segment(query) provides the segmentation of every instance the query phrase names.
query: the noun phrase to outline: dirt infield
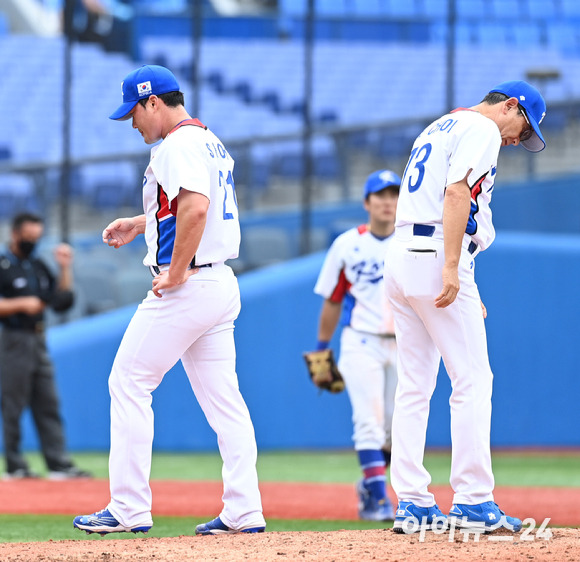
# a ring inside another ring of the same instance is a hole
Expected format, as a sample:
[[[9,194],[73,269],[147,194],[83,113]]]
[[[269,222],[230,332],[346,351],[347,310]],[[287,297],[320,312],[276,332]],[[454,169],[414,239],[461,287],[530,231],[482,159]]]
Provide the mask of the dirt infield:
[[[266,562],[279,561],[315,560],[321,562],[339,561],[406,560],[468,562],[476,560],[527,561],[569,561],[580,560],[578,548],[580,529],[555,529],[550,540],[522,540],[521,536],[487,535],[463,543],[463,536],[458,534],[450,541],[449,533],[438,535],[427,533],[422,542],[418,535],[397,535],[390,530],[340,531],[328,532],[273,532],[256,535],[238,535],[209,537],[149,538],[130,540],[78,541],[61,541],[48,543],[0,544],[0,559],[6,562],[83,562],[148,561],[182,562],[187,560],[252,561]],[[505,536],[507,541],[497,540]]]
[[[535,527],[529,522],[519,534],[465,535],[458,531],[435,534],[397,535],[390,530],[339,531],[331,532],[269,532],[253,536],[242,535],[211,537],[137,538],[133,540],[73,541],[57,541],[45,543],[0,544],[0,560],[24,562],[34,561],[53,562],[135,560],[160,560],[170,562],[189,560],[254,560],[258,561],[289,560],[318,560],[322,562],[334,560],[404,560],[417,557],[422,560],[445,559],[459,562],[484,559],[549,561],[556,560],[580,560],[580,529],[557,529],[552,526],[580,526],[580,488],[518,488],[498,487],[495,491],[496,501],[508,512],[523,519],[534,518]],[[0,483],[0,513],[76,514],[92,512],[106,506],[109,497],[107,480],[90,480],[71,482],[52,482],[41,480]],[[279,483],[261,483],[266,519],[335,519],[356,520],[356,499],[353,485]],[[152,485],[154,498],[153,513],[159,515],[214,517],[221,509],[221,482],[194,482],[154,481]],[[452,494],[448,487],[432,486],[440,506],[445,512],[451,505]],[[550,518],[548,530],[553,535],[549,538],[536,536],[537,528],[545,518]]]

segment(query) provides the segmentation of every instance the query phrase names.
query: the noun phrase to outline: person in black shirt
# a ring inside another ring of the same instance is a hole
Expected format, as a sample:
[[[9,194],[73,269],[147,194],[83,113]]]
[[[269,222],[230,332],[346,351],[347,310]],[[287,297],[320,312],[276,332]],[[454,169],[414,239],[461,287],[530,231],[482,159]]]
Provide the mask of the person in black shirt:
[[[29,467],[21,452],[20,445],[21,438],[20,419],[25,408],[30,407],[50,479],[57,480],[92,476],[75,466],[66,452],[63,428],[54,376],[54,368],[47,349],[44,326],[44,311],[47,306],[58,312],[64,312],[73,305],[72,279],[71,268],[73,256],[69,244],[60,244],[55,250],[54,255],[61,272],[57,280],[42,260],[33,256],[33,251],[44,230],[43,220],[38,216],[26,212],[13,217],[11,239],[7,252],[0,256],[0,322],[2,326],[0,341],[0,388],[6,470],[5,479],[38,477]]]

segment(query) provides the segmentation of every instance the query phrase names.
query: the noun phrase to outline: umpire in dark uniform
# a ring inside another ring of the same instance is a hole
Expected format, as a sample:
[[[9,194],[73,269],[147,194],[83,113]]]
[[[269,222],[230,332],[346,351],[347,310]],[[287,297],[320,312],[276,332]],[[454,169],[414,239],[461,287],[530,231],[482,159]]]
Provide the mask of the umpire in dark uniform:
[[[56,480],[92,476],[74,465],[66,452],[63,427],[59,411],[59,402],[55,384],[53,366],[47,350],[44,326],[44,311],[47,306],[58,312],[64,312],[72,306],[73,300],[71,267],[72,263],[72,249],[66,244],[61,244],[54,250],[55,259],[60,269],[60,274],[57,280],[42,260],[33,256],[34,248],[44,232],[43,220],[38,216],[26,212],[13,217],[11,239],[7,252],[0,256],[0,322],[3,326],[0,341],[0,388],[6,470],[5,479],[39,477],[29,467],[21,452],[20,419],[25,408],[30,407],[39,438],[43,455],[49,472],[48,478]]]

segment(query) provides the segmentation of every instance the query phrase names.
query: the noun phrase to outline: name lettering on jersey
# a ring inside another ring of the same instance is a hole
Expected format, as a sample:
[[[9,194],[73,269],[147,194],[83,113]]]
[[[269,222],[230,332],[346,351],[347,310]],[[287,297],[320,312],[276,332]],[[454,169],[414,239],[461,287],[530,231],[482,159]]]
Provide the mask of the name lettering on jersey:
[[[216,143],[209,144],[211,143],[206,143],[206,147],[209,151],[210,157],[215,158],[218,156],[223,159],[230,158],[229,154],[225,149],[222,144],[218,143],[216,147]],[[212,149],[213,146],[213,151]]]
[[[429,130],[427,134],[430,135],[439,131],[444,133],[445,131],[449,133],[457,122],[457,120],[449,118],[442,122],[438,122]]]

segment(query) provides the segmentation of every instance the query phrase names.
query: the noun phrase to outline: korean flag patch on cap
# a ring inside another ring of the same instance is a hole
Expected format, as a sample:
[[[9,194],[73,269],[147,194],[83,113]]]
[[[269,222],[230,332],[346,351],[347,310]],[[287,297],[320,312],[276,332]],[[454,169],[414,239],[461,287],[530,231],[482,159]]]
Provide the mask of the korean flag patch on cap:
[[[151,95],[152,91],[151,83],[150,81],[146,81],[138,84],[137,85],[138,92],[140,97],[144,96],[148,96]]]

